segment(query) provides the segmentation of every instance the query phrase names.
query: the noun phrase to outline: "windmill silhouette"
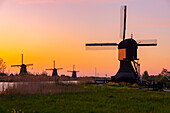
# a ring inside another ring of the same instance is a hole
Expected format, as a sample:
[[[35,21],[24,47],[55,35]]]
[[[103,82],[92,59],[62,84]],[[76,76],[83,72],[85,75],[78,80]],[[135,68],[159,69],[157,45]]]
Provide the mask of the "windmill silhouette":
[[[26,74],[27,72],[27,68],[25,67],[30,66],[34,65],[32,64],[23,64],[23,53],[21,56],[21,60],[22,64],[20,65],[11,65],[11,67],[21,67],[20,72],[20,74]]]
[[[45,69],[48,70],[53,70],[52,75],[53,76],[59,76],[57,70],[64,69],[62,68],[55,68],[55,59],[53,62],[54,68],[52,69]]]
[[[73,71],[66,71],[68,72],[72,72],[72,78],[77,78],[77,72],[78,72],[80,71],[75,71],[75,65],[73,65]]]
[[[136,83],[140,82],[139,72],[140,68],[140,64],[138,63],[139,59],[137,57],[137,50],[138,46],[157,46],[157,44],[156,40],[147,40],[137,41],[133,39],[133,35],[131,35],[131,38],[127,39],[125,39],[126,23],[126,12],[127,6],[124,6],[123,9],[124,13],[123,24],[123,30],[122,35],[123,33],[123,39],[119,44],[115,43],[87,43],[86,46],[118,46],[118,59],[120,62],[120,67],[116,75],[113,77],[111,77],[115,79],[111,79],[115,82],[123,82]]]

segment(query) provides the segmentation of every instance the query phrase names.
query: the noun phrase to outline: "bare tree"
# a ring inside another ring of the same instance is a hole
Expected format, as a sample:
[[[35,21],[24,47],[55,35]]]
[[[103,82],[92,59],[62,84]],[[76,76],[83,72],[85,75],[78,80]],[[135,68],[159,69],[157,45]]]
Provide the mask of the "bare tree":
[[[0,73],[4,73],[6,68],[6,65],[2,58],[0,58]]]

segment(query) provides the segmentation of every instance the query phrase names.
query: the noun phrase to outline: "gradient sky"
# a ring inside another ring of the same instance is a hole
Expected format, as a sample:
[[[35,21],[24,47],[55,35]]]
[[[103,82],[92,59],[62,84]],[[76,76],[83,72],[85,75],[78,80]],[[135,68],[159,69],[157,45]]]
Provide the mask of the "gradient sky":
[[[74,63],[76,65],[76,69],[80,71],[77,75],[82,76],[90,76],[94,74],[96,66],[98,76],[103,76],[108,73],[108,76],[115,75],[119,68],[118,51],[116,48],[112,50],[88,51],[85,48],[85,43],[90,42],[114,42],[118,43],[121,41],[120,36],[120,6],[127,5],[128,7],[127,28],[126,37],[130,37],[130,34],[133,33],[136,40],[153,39],[158,39],[158,47],[139,47],[138,52],[138,58],[140,59],[141,67],[141,74],[144,70],[148,70],[149,74],[157,74],[161,72],[162,68],[166,68],[170,71],[170,0],[0,0],[0,37],[1,41],[0,48],[0,56],[6,63],[7,66],[6,73],[18,73],[20,68],[11,68],[10,65],[15,64],[21,64],[21,54],[24,53],[24,64],[30,63],[34,64],[33,68],[29,66],[28,71],[35,73],[41,73],[47,68],[53,68],[53,60],[56,60],[56,66],[65,68],[57,72],[60,74],[72,75],[66,71],[71,70]],[[47,71],[50,75],[53,72]]]

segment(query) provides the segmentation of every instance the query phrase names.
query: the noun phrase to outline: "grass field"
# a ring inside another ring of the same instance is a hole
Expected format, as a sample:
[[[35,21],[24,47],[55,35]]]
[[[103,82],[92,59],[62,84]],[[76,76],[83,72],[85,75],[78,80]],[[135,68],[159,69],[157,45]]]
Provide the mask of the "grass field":
[[[151,91],[135,89],[121,88],[110,88],[106,86],[85,86],[81,86],[89,90],[81,92],[72,92],[53,94],[5,94],[5,93],[0,95],[0,113],[11,112],[26,112],[30,113],[34,112],[35,113],[37,112],[42,113],[46,112],[51,113],[57,112],[60,113],[64,112],[69,113],[78,113],[82,112],[89,113],[96,113],[94,112],[103,113],[170,113],[170,93],[164,92]]]

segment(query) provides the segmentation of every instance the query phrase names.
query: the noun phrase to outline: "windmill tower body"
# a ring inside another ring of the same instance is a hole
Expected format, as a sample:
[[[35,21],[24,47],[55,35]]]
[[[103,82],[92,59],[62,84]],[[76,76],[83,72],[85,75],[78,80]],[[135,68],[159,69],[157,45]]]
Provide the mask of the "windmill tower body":
[[[23,53],[22,55],[21,58],[22,56],[21,60],[22,64],[20,65],[11,65],[11,67],[21,67],[20,70],[20,74],[26,74],[27,72],[27,66],[32,66],[34,64],[25,64],[27,65],[23,64]]]
[[[151,43],[140,43],[143,41],[141,41],[137,43],[133,38],[133,36],[130,37],[132,38],[126,39],[125,40],[126,23],[126,7],[128,6],[124,6],[124,18],[123,35],[123,39],[119,44],[115,43],[89,43],[85,45],[88,46],[118,46],[118,59],[120,62],[120,67],[117,73],[113,78],[114,78],[113,81],[116,82],[123,82],[134,83],[138,83],[140,79],[139,80],[139,76],[140,64],[138,63],[137,52],[138,46],[157,46],[157,43],[155,41]],[[146,40],[145,42],[147,42]]]
[[[52,76],[59,76],[57,72],[57,70],[58,69],[54,68],[52,74]]]
[[[27,73],[26,65],[24,64],[21,65],[20,74]]]
[[[139,60],[137,58],[137,47],[138,49],[137,42],[133,39],[126,39],[122,41],[118,44],[118,53],[119,57],[118,58],[120,62],[120,67],[115,77],[114,81],[117,82],[126,82],[133,83],[137,82],[139,78],[138,77],[138,73],[136,69],[134,68],[133,63],[135,60]]]
[[[48,70],[53,70],[52,75],[53,76],[59,76],[57,71],[61,69],[64,69],[62,68],[55,68],[55,60],[53,61],[54,67],[53,69],[45,69]]]
[[[76,71],[72,71],[72,78],[77,78],[77,72]]]

